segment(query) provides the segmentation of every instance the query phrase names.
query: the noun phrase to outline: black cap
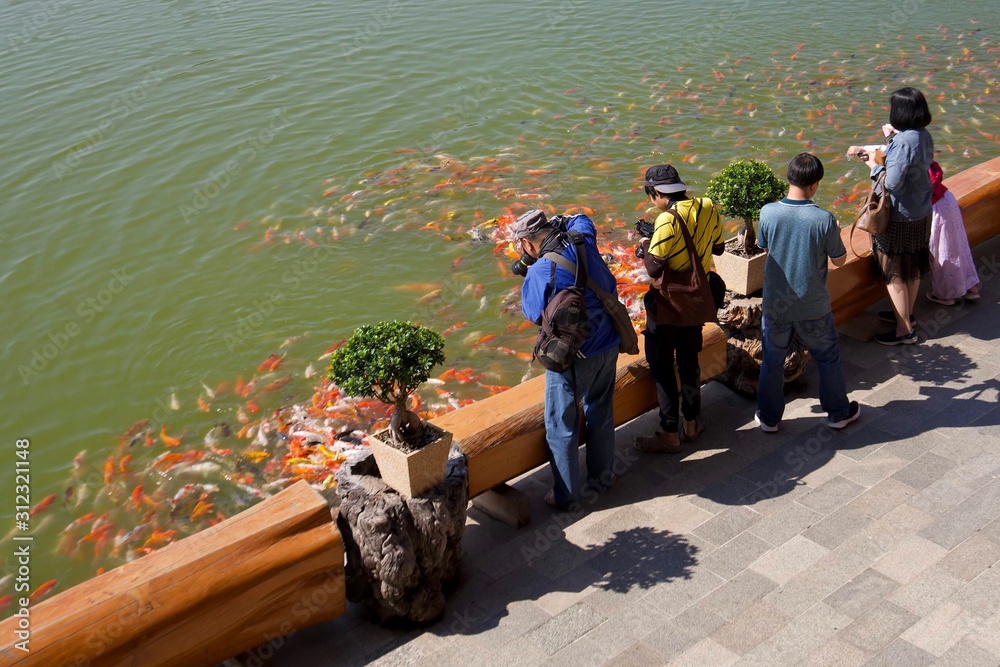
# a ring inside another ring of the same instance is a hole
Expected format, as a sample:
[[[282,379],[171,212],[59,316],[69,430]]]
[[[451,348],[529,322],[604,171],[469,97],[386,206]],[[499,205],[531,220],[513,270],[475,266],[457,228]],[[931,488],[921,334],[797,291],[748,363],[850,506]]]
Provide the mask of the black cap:
[[[651,167],[645,172],[645,187],[653,187],[657,191],[664,194],[670,194],[686,191],[687,187],[681,180],[677,171],[674,167],[669,164],[664,164]]]

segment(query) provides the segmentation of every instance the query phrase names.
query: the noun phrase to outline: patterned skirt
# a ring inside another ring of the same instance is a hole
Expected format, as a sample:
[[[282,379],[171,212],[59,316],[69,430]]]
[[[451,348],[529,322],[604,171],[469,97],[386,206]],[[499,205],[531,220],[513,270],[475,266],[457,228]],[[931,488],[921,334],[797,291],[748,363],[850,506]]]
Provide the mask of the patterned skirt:
[[[872,236],[872,247],[886,285],[896,278],[906,282],[920,279],[922,275],[930,270],[930,256],[929,247],[932,225],[932,214],[915,220],[891,220],[885,233]]]

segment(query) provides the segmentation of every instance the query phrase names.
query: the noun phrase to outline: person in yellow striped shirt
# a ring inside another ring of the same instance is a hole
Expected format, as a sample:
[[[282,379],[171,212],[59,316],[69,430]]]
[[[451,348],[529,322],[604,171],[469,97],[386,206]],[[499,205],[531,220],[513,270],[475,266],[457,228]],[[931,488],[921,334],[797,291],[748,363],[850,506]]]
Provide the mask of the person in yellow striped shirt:
[[[677,326],[657,321],[656,304],[651,293],[647,293],[644,302],[647,310],[646,341],[645,348],[647,360],[657,388],[661,428],[651,436],[639,436],[633,444],[639,451],[676,453],[682,450],[681,439],[693,442],[704,429],[701,413],[700,371],[698,356],[702,348],[702,326]],[[724,249],[719,213],[710,198],[692,198],[687,196],[687,188],[673,166],[665,164],[651,167],[645,172],[645,192],[660,211],[646,252],[656,257],[666,259],[666,266],[675,271],[690,271],[691,262],[684,237],[678,225],[681,219],[687,226],[704,269],[707,273],[713,267],[712,254],[721,255]],[[675,357],[681,384],[679,392],[674,372]],[[684,418],[683,431],[679,428],[681,412]]]

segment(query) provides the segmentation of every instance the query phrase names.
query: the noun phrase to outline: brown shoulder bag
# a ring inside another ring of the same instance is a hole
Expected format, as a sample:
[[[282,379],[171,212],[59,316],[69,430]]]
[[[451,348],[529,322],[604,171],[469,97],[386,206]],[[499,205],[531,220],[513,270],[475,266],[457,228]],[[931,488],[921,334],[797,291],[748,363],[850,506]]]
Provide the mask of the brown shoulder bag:
[[[687,251],[690,257],[692,268],[687,271],[677,271],[670,269],[666,260],[647,252],[645,257],[646,267],[662,265],[662,272],[658,278],[653,280],[651,292],[656,302],[655,320],[657,324],[667,324],[675,326],[700,326],[707,322],[717,322],[717,310],[706,274],[685,221],[674,208],[667,210],[672,214],[684,237]]]

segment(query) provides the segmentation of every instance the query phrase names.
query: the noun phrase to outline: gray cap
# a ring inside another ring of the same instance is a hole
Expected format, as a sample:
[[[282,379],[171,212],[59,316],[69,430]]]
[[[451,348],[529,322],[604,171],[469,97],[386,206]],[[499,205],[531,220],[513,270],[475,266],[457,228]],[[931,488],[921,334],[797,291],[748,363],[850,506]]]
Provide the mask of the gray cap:
[[[513,240],[517,241],[524,238],[529,238],[534,236],[543,230],[551,226],[548,221],[544,213],[541,209],[535,209],[527,212],[518,217],[510,227]]]

